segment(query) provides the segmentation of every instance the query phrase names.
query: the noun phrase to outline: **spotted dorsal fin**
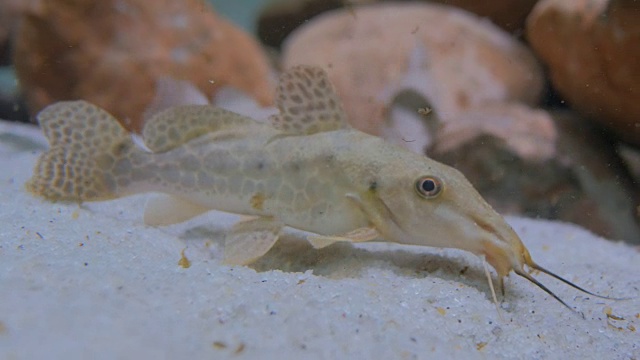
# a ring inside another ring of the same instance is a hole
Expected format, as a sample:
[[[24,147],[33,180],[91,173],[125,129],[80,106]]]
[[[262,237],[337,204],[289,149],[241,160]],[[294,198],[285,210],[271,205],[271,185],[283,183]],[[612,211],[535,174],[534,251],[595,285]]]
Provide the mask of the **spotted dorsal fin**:
[[[254,126],[258,123],[252,119],[224,109],[208,105],[182,105],[172,107],[155,115],[146,122],[142,132],[145,144],[153,153],[164,152],[173,149],[195,138],[208,133],[219,132],[233,128]]]
[[[300,65],[286,70],[280,77],[276,97],[276,104],[280,113],[269,118],[275,128],[287,133],[302,134],[310,134],[349,128],[342,105],[325,71],[318,66]]]

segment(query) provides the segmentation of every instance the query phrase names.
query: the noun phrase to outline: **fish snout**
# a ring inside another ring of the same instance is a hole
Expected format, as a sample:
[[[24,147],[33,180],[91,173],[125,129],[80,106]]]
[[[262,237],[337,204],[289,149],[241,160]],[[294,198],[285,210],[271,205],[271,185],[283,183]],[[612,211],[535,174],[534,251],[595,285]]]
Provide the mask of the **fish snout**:
[[[496,271],[500,278],[508,275],[510,271],[524,271],[524,266],[532,263],[531,258],[528,251],[517,234],[506,222],[502,221],[499,226],[483,221],[476,221],[476,225],[482,229],[484,237],[481,241],[481,248],[480,253],[485,256],[486,260]]]

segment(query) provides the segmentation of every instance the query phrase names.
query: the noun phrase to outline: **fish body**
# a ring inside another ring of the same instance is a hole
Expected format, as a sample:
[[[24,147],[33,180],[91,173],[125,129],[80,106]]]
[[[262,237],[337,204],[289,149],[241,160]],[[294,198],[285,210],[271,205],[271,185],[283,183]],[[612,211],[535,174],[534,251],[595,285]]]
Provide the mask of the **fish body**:
[[[460,171],[352,128],[325,71],[313,66],[297,66],[282,74],[277,90],[277,105],[280,112],[264,123],[209,105],[174,106],[152,117],[145,125],[142,136],[148,151],[135,145],[129,133],[107,112],[85,101],[60,102],[47,107],[37,117],[52,147],[38,159],[32,178],[25,184],[28,190],[49,200],[78,202],[106,200],[143,192],[157,192],[167,194],[148,202],[144,221],[153,225],[165,225],[183,221],[212,209],[254,217],[234,225],[225,240],[225,262],[235,264],[250,263],[267,252],[277,240],[283,227],[287,226],[315,233],[307,238],[317,249],[339,241],[358,242],[376,240],[407,244],[463,249],[484,257],[495,269],[501,281],[512,270],[532,281],[561,301],[524,271],[524,266],[548,272],[533,261],[517,234],[484,200]]]
[[[368,225],[367,217],[344,194],[356,191],[356,185],[342,169],[353,161],[355,155],[381,143],[380,139],[355,131],[345,130],[301,136],[283,136],[268,125],[258,124],[249,128],[234,129],[232,136],[216,139],[216,134],[204,135],[181,146],[163,153],[138,153],[133,158],[130,182],[122,184],[122,192],[116,191],[118,196],[133,193],[151,191],[170,194],[208,209],[214,209],[237,214],[277,218],[288,226],[316,233],[323,233],[329,229],[337,234]]]

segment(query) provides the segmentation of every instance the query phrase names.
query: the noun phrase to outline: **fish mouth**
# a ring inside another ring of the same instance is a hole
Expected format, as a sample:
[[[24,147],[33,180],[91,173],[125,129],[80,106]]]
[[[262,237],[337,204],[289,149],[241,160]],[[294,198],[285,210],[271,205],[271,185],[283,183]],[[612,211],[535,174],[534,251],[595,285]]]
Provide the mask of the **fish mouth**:
[[[601,295],[590,291],[558,275],[534,262],[529,252],[520,239],[520,237],[513,231],[511,241],[506,241],[504,237],[489,224],[478,222],[477,225],[501,241],[498,242],[489,240],[483,240],[483,249],[482,253],[485,257],[486,261],[496,270],[500,279],[500,287],[504,297],[504,286],[501,280],[511,271],[524,278],[545,292],[570,310],[577,313],[583,317],[585,316],[570,306],[545,285],[531,275],[531,271],[539,271],[577,290],[595,297],[612,300],[627,300],[627,298],[617,298]],[[529,271],[524,270],[526,266]]]
[[[514,258],[513,244],[521,244],[518,237],[518,241],[508,241],[506,237],[494,225],[487,221],[476,216],[470,216],[475,225],[485,232],[485,235],[481,241],[481,250],[480,252],[496,271],[500,277],[506,276],[510,271],[514,269],[514,265],[522,263]],[[515,233],[511,236],[517,236]]]

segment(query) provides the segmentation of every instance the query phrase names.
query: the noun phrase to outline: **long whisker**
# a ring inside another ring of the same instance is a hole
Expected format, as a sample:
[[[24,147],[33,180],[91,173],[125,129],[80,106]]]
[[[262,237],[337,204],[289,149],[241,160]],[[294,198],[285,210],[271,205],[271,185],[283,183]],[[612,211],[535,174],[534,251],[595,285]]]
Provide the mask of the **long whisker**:
[[[631,298],[616,298],[600,295],[587,290],[571,282],[552,272],[546,269],[535,263],[530,264],[526,264],[531,268],[540,271],[568,285],[578,290],[590,295],[600,298],[611,300],[627,300]]]
[[[573,312],[579,314],[584,318],[584,314],[576,310],[571,307],[549,289],[537,280],[527,273],[520,270],[514,270],[515,273],[520,276],[523,277],[531,282],[543,290],[554,298],[562,304]]]

